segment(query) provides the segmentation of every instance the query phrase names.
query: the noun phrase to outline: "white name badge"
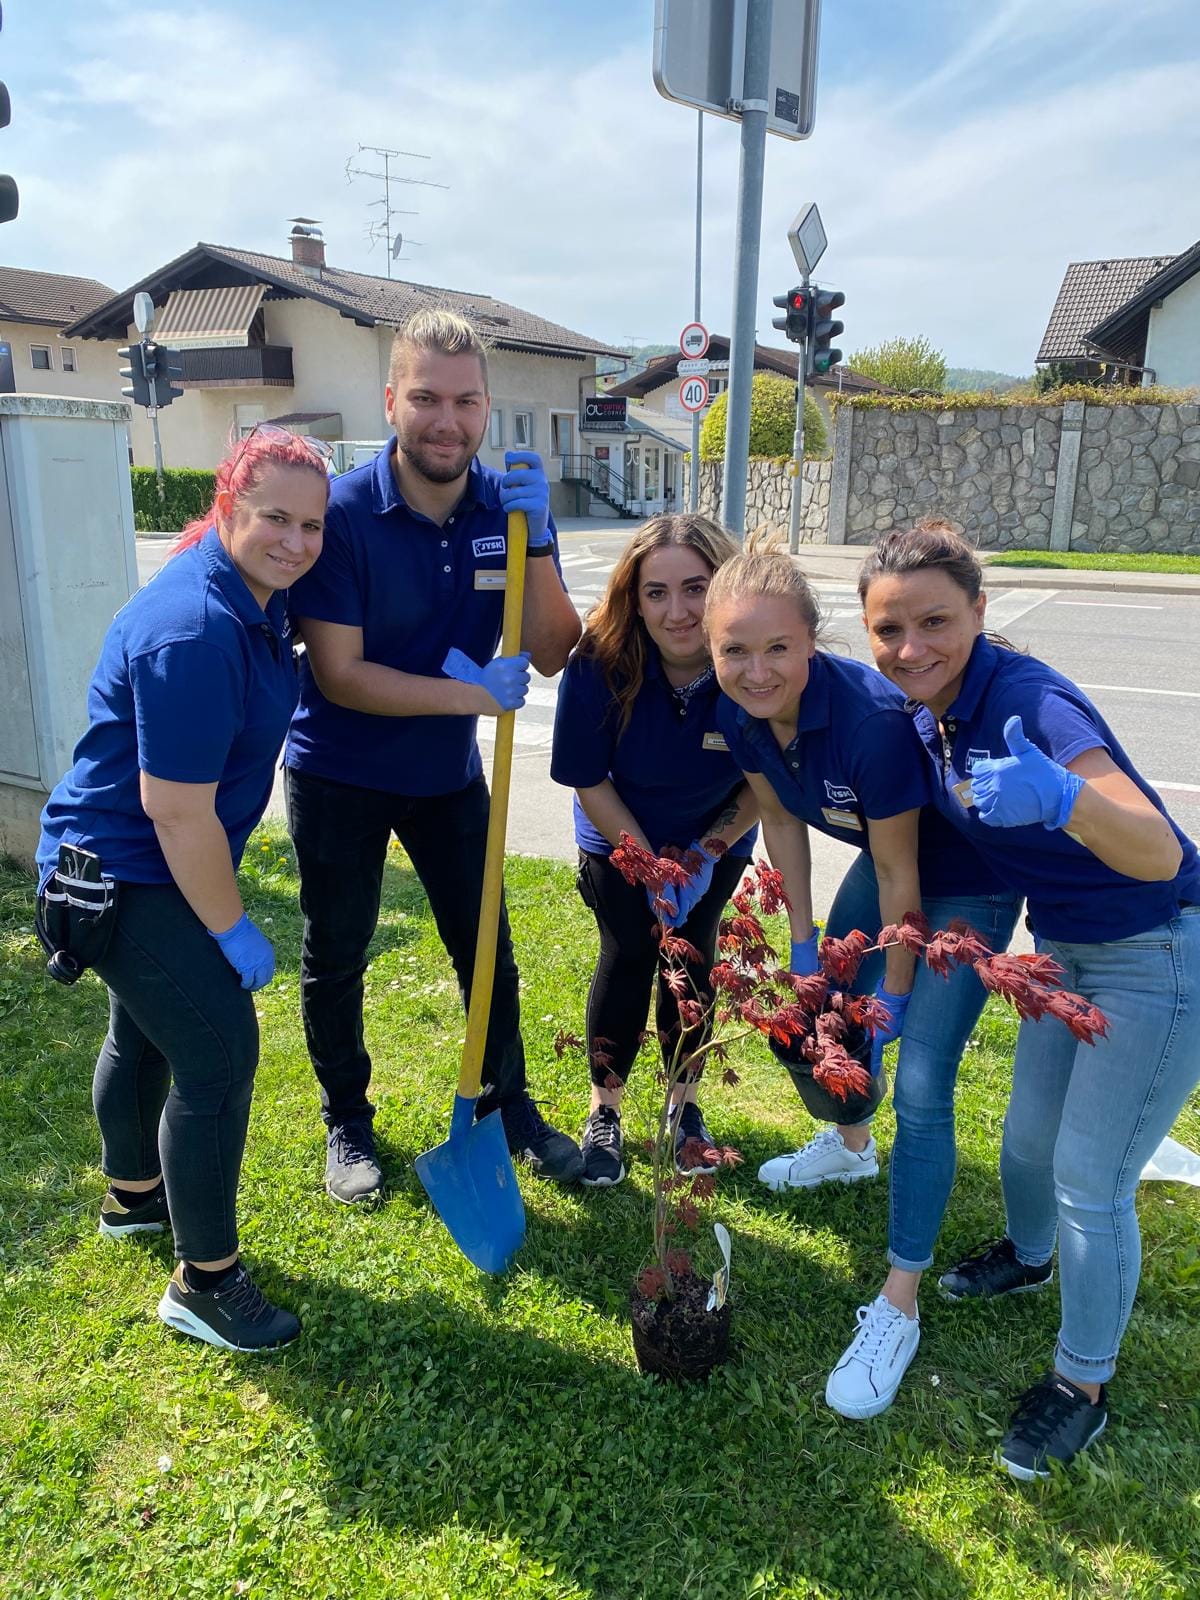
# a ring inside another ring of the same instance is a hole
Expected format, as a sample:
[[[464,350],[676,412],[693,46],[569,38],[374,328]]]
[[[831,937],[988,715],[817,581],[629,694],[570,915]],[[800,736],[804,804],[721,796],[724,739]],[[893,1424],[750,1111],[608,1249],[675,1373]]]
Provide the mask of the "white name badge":
[[[474,576],[474,590],[503,590],[506,586],[506,572],[501,569],[476,569]]]
[[[729,748],[726,739],[718,732],[707,732],[703,737],[702,746],[704,750],[728,753]]]
[[[853,830],[862,831],[862,823],[858,816],[852,812],[831,807],[822,807],[822,815],[830,826]]]

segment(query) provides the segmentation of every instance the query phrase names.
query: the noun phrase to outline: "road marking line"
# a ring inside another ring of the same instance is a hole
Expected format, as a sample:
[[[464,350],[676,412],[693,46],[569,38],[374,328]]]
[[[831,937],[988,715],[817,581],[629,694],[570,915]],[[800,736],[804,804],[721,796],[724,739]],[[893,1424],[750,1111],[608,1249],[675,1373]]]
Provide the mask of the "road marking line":
[[[1162,605],[1138,603],[1110,602],[1105,600],[1093,601],[1071,601],[1059,600],[1052,603],[1058,606],[1083,607],[1093,608],[1098,607],[1113,609],[1148,609],[1159,610],[1163,609]]]
[[[1200,794],[1200,785],[1192,785],[1173,782],[1167,780],[1147,779],[1147,783],[1156,790],[1164,789],[1177,792]]]
[[[1100,691],[1192,698],[1200,699],[1200,692],[1158,688],[1147,688],[1106,684],[1091,684],[1079,683],[1078,687],[1089,693]]]
[[[989,599],[985,625],[993,625],[998,621],[1002,627],[1010,627],[1018,620],[1032,610],[1055,597],[1058,591],[1052,589],[1040,590],[1026,590],[1014,589],[1005,591],[994,600]]]

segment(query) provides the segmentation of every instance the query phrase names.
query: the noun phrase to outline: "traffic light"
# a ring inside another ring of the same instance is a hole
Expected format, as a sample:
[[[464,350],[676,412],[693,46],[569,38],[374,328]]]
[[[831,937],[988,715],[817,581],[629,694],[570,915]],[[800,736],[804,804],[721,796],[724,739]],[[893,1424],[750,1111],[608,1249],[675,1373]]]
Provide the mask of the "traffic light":
[[[0,223],[14,220],[19,213],[19,192],[15,181],[10,175],[0,175]],[[8,127],[11,121],[11,103],[8,89],[4,83],[0,81],[0,129]],[[3,11],[0,3],[0,30],[3,25]]]
[[[153,402],[160,409],[169,405],[185,392],[172,381],[183,376],[183,368],[180,351],[148,341],[143,345],[146,377],[153,385]]]
[[[789,341],[803,344],[807,336],[811,295],[805,287],[797,286],[786,294],[773,297],[772,303],[786,312],[784,316],[771,319],[773,327],[784,332]]]
[[[123,395],[135,404],[148,408],[152,403],[145,359],[145,348],[140,342],[118,349],[118,356],[129,364],[120,368],[120,377],[130,380],[130,386],[122,389]]]
[[[842,350],[832,347],[832,340],[844,332],[844,322],[832,318],[831,313],[845,303],[845,294],[839,291],[816,289],[811,296],[809,339],[807,347],[806,376],[811,377],[826,374],[842,360]]]

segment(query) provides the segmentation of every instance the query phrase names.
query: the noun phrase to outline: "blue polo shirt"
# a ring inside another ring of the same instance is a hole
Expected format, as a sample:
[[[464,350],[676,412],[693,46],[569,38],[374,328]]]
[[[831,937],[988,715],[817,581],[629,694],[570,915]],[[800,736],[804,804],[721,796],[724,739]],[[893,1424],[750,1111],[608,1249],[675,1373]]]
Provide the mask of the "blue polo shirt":
[[[176,783],[217,784],[215,808],[236,865],[270,798],[274,768],[297,698],[296,675],[283,593],[273,594],[265,610],[256,602],[213,529],[195,545],[168,560],[156,576],[119,611],[105,637],[87,697],[89,726],[76,747],[72,768],[54,789],[43,811],[37,858],[40,884],[55,867],[60,843],[78,844],[98,854],[105,872],[120,881],[168,884],[172,877],[140,799],[139,772]]]
[[[981,636],[975,643],[958,696],[942,718],[945,738],[928,708],[916,707],[912,713],[933,767],[935,803],[946,818],[967,837],[995,871],[1026,896],[1032,922],[1041,936],[1066,942],[1095,943],[1129,937],[1161,925],[1177,915],[1181,904],[1200,902],[1200,866],[1195,845],[1170,818],[1160,798],[1138,772],[1094,704],[1069,680],[1038,659],[997,647]],[[984,824],[974,807],[964,807],[953,788],[968,779],[976,761],[1010,754],[1003,735],[1005,721],[1019,714],[1027,738],[1063,767],[1087,750],[1101,748],[1171,824],[1184,854],[1178,874],[1169,882],[1148,883],[1119,874],[1062,829],[1047,829],[1041,824],[1004,828]]]
[[[718,708],[718,724],[743,772],[763,773],[786,809],[819,831],[870,853],[867,823],[919,808],[918,862],[922,892],[931,897],[1005,893],[1007,884],[930,805],[932,786],[902,693],[876,670],[857,661],[818,651],[811,660],[809,681],[801,698],[795,739],[781,749],[766,719],[755,718],[723,695]]]
[[[744,781],[717,727],[715,711],[721,693],[714,675],[693,692],[683,709],[668,683],[656,652],[647,660],[642,686],[634,701],[628,726],[619,732],[619,710],[598,662],[575,654],[560,680],[550,775],[559,783],[574,789],[593,787],[608,778],[657,853],[668,843],[684,848],[704,834]],[[614,848],[587,818],[576,795],[574,802],[575,838],[581,851],[607,856]],[[729,849],[732,856],[749,857],[758,831],[751,829]]]
[[[332,481],[321,560],[289,590],[290,615],[362,628],[364,659],[417,676],[442,678],[446,654],[455,647],[482,666],[495,655],[501,636],[508,519],[499,502],[499,473],[473,460],[462,499],[443,527],[406,505],[392,472],[395,439],[372,461]],[[287,739],[284,764],[299,771],[369,789],[412,797],[458,792],[483,771],[476,740],[477,718],[465,716],[385,716],[336,706],[322,695],[304,655],[300,667],[300,702]],[[553,526],[555,564],[562,576]]]

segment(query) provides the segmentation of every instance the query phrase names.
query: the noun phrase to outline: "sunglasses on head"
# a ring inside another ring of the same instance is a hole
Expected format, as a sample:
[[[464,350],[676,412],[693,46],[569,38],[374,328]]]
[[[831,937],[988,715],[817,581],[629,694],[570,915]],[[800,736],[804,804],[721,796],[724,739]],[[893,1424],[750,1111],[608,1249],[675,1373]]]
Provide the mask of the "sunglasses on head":
[[[256,437],[277,443],[296,441],[306,447],[324,469],[333,456],[332,444],[312,436],[295,434],[275,423],[256,423],[241,440],[231,466],[232,473],[251,440]]]

